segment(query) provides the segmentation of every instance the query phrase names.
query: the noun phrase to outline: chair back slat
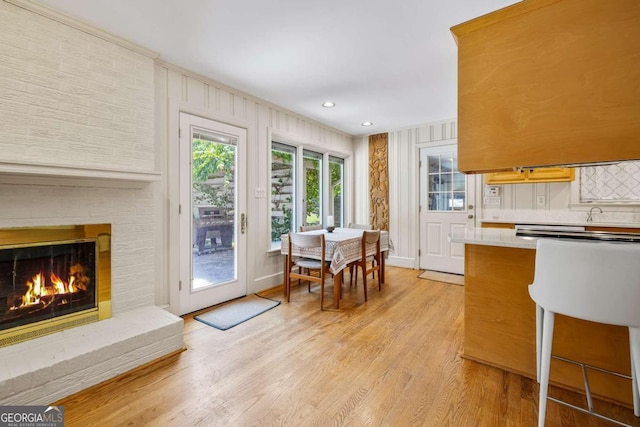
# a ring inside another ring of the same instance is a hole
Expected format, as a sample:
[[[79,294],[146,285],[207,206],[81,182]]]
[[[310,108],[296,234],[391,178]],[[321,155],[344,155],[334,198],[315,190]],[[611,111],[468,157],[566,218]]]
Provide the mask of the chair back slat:
[[[320,224],[316,225],[304,225],[299,227],[299,231],[301,232],[319,230],[323,229],[323,226]]]
[[[289,240],[293,245],[301,248],[316,247],[320,247],[324,238],[324,234],[312,234],[308,235],[295,233],[289,233]]]

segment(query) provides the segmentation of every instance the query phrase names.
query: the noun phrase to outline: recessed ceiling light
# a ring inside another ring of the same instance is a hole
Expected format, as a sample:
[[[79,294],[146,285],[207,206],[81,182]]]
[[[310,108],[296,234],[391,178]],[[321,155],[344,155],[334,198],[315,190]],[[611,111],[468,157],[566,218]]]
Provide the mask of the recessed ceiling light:
[[[327,101],[322,104],[323,107],[328,108],[333,108],[335,105],[335,103],[330,101]]]
[[[360,125],[365,126],[371,126],[374,124],[371,122],[365,121],[367,122],[364,122]]]

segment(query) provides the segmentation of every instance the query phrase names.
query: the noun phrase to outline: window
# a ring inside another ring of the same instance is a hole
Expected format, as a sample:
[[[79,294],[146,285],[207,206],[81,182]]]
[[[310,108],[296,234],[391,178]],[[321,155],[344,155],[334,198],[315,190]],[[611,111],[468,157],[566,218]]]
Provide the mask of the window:
[[[580,173],[580,202],[637,202],[640,198],[640,162],[636,161],[629,161],[603,166],[590,166],[582,167]]]
[[[453,153],[428,155],[428,181],[429,211],[458,211],[466,209],[465,202],[465,175],[457,170],[457,153]]]
[[[336,227],[342,227],[344,222],[343,214],[344,196],[343,188],[344,176],[344,159],[332,156],[329,156],[329,174],[330,178],[329,199],[329,215],[333,215],[334,219],[334,223]]]
[[[272,244],[281,241],[280,236],[294,230],[294,223],[293,219],[295,192],[296,148],[283,144],[273,142],[271,153],[271,238]]]
[[[303,176],[306,184],[302,186],[303,196],[303,209],[302,216],[304,219],[304,225],[314,225],[322,223],[321,218],[322,172],[323,154],[307,150],[303,151],[304,172]]]
[[[314,150],[305,149],[284,143],[273,141],[271,152],[271,247],[274,249],[280,247],[281,235],[298,229],[299,225],[308,225],[323,224],[326,216],[333,215],[335,227],[343,227],[344,219],[344,159]],[[299,184],[298,180],[304,181]]]

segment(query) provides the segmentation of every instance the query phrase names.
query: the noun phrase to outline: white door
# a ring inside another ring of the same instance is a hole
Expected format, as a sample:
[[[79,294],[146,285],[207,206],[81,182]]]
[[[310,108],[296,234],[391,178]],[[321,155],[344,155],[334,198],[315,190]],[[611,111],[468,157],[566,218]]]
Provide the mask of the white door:
[[[464,274],[464,244],[450,242],[448,236],[452,231],[473,226],[474,222],[475,179],[474,175],[465,175],[457,170],[457,145],[447,145],[420,149],[420,268],[425,269],[458,274]]]
[[[180,117],[180,269],[180,315],[191,312],[242,296],[246,295],[246,193],[246,129],[240,128],[187,114],[181,112]]]

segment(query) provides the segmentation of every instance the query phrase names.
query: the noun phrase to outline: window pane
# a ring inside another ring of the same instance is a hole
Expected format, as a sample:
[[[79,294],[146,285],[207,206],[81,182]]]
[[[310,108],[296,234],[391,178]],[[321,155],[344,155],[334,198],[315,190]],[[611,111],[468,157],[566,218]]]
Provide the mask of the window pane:
[[[236,175],[236,150],[235,141],[222,135],[193,132],[192,137],[192,205],[193,219],[192,224],[193,250],[198,256],[192,257],[192,272],[191,290],[224,283],[236,278],[235,259],[235,238],[234,215],[237,196],[235,187]],[[222,263],[226,264],[230,268],[220,269],[214,267]]]
[[[431,156],[432,155],[428,156],[428,169],[429,173],[439,173],[440,171],[440,157],[439,155]]]
[[[457,172],[453,174],[453,190],[456,191],[465,191],[465,176],[463,173]]]
[[[428,209],[431,211],[457,211],[466,209],[465,197],[466,185],[465,175],[457,171],[457,153],[443,153],[443,154],[428,155],[428,182],[426,183],[429,196],[429,205]]]
[[[294,219],[293,215],[294,211],[295,167],[295,147],[273,142],[271,156],[271,238],[272,242],[280,242],[281,235],[293,230]]]
[[[322,189],[321,185],[322,181],[322,154],[306,150],[303,153],[304,182],[303,189],[303,216],[304,224],[309,225],[321,224],[321,199]]]
[[[335,227],[343,227],[343,205],[344,207],[343,196],[344,168],[344,159],[331,156],[329,159],[330,183],[329,196],[330,197],[329,202],[330,209],[329,210],[329,215],[333,215]]]
[[[456,192],[452,193],[452,209],[455,210],[465,210],[465,193],[464,191],[462,192]]]

